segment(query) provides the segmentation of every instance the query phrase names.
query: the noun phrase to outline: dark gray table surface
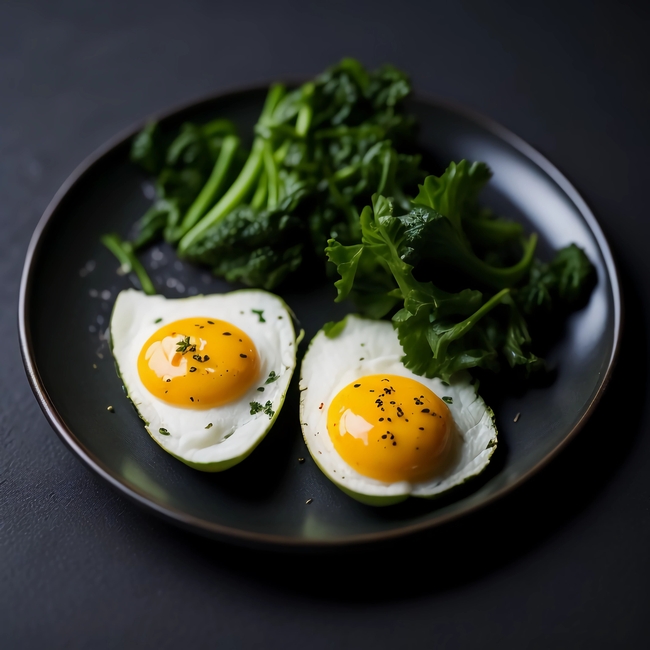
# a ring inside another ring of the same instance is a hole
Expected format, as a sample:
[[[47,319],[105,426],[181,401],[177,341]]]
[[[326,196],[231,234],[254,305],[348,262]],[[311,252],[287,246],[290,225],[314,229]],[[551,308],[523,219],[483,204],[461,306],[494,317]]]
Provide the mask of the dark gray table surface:
[[[2,0],[0,4],[0,441],[0,648],[218,647],[223,648],[435,647],[442,648],[643,648],[650,637],[650,459],[647,322],[650,303],[650,222],[648,218],[650,119],[648,12],[642,3],[409,2],[181,2]],[[619,363],[609,389],[586,428],[546,469],[507,498],[469,518],[384,549],[369,547],[345,555],[278,555],[209,542],[165,524],[124,499],[83,466],[60,442],[40,411],[25,378],[18,348],[16,317],[19,279],[30,235],[50,199],[79,162],[112,135],[152,111],[233,85],[317,72],[343,55],[356,56],[371,66],[388,61],[409,71],[418,90],[454,99],[501,122],[546,154],[576,185],[596,213],[618,260],[626,298],[626,328]]]

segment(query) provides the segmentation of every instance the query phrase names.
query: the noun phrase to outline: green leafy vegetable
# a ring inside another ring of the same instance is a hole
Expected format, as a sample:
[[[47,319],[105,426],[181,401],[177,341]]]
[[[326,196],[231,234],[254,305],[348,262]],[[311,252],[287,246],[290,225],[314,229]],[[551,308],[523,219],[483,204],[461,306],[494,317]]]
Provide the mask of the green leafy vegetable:
[[[450,165],[441,177],[427,177],[406,213],[395,216],[393,200],[374,194],[371,207],[366,207],[360,215],[361,243],[346,246],[334,239],[329,240],[326,252],[341,277],[335,283],[338,301],[351,298],[361,313],[378,319],[390,314],[404,352],[403,363],[417,374],[448,380],[458,370],[480,367],[497,370],[504,359],[510,367],[523,367],[527,373],[545,365],[531,350],[531,338],[524,314],[530,314],[541,305],[551,306],[553,295],[569,304],[583,294],[593,268],[584,253],[574,246],[562,250],[549,265],[535,261],[536,234],[525,239],[522,229],[479,208],[478,194],[491,175],[485,164],[463,161]],[[514,255],[519,257],[513,264],[506,264]],[[478,237],[480,244],[472,244]]]
[[[325,270],[324,248],[331,237],[348,246],[360,239],[359,214],[376,191],[392,197],[397,205],[407,208],[410,196],[425,176],[415,149],[415,120],[405,112],[404,101],[412,89],[405,74],[389,65],[369,72],[356,60],[346,58],[311,81],[291,90],[280,84],[272,85],[254,130],[255,135],[250,151],[246,154],[231,122],[219,119],[205,125],[187,124],[173,137],[152,123],[134,140],[131,157],[148,172],[156,175],[156,200],[137,224],[133,247],[138,250],[162,237],[178,247],[179,256],[211,266],[218,276],[271,290],[309,259],[320,259]]]
[[[453,161],[440,176],[426,175],[415,145],[416,123],[404,104],[412,89],[407,75],[389,65],[370,72],[354,59],[344,59],[298,88],[271,85],[247,151],[233,124],[227,120],[185,125],[175,134],[151,122],[133,141],[131,159],[155,177],[156,196],[151,207],[138,222],[133,242],[123,242],[113,234],[104,243],[118,256],[125,270],[134,270],[149,293],[154,290],[134,252],[164,237],[183,258],[206,265],[226,280],[273,290],[298,269],[308,269],[304,276],[315,282],[314,270],[337,269],[337,300],[351,300],[362,314],[371,318],[391,318],[403,349],[405,365],[416,373],[448,379],[459,370],[478,367],[496,370],[504,364],[528,373],[545,365],[533,351],[530,323],[541,322],[540,315],[569,311],[586,299],[596,277],[585,253],[574,244],[561,250],[547,263],[536,258],[537,234],[525,234],[522,225],[502,218],[479,204],[479,196],[492,174],[483,162]],[[251,414],[262,412],[272,415],[271,403],[250,402]],[[343,326],[344,321],[325,325],[326,336],[336,337]],[[271,372],[266,384],[278,378]]]

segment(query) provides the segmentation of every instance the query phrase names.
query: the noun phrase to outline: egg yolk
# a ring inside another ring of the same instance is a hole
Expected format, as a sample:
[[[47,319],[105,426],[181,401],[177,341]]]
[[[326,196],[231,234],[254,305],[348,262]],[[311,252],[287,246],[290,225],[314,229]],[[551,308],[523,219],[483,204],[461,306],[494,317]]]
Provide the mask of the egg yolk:
[[[205,409],[223,405],[236,400],[244,394],[258,378],[260,365],[258,353],[253,342],[247,334],[232,324],[224,321],[200,317],[178,320],[162,327],[149,338],[142,348],[138,358],[138,372],[141,380],[148,391],[160,400],[176,406],[195,409]]]
[[[449,446],[452,419],[447,405],[428,388],[414,379],[393,375],[371,375],[365,376],[343,388],[332,401],[328,411],[328,432],[336,450],[347,463],[362,475],[386,482],[407,481],[415,482],[430,479],[439,468]]]

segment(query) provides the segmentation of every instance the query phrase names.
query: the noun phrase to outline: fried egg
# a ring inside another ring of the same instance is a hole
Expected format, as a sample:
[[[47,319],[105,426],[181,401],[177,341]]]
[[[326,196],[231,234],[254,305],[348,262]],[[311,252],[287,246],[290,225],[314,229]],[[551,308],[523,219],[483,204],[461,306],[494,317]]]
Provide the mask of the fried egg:
[[[112,351],[127,394],[143,420],[150,436],[166,451],[188,465],[204,471],[222,471],[240,462],[248,456],[271,428],[281,408],[295,366],[297,341],[290,311],[279,297],[261,290],[245,290],[224,294],[168,299],[160,295],[150,296],[129,288],[118,295],[111,318],[110,329]]]
[[[304,440],[313,459],[328,478],[353,498],[371,505],[391,505],[409,497],[434,497],[468,480],[485,469],[496,447],[497,433],[491,410],[477,393],[468,373],[457,373],[449,383],[415,375],[401,363],[403,352],[396,333],[390,322],[369,320],[353,315],[347,317],[343,330],[331,339],[322,329],[312,341],[301,366],[301,421]]]

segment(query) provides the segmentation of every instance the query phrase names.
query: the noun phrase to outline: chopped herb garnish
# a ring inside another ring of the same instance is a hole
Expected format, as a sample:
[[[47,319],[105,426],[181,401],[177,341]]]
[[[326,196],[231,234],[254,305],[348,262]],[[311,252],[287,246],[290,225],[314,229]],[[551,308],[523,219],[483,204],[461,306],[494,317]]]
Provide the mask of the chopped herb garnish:
[[[257,390],[259,392],[264,392],[264,390],[265,390],[263,386],[262,387],[258,387]]]
[[[160,318],[158,318],[153,322],[156,324],[160,323],[164,319]]]
[[[208,320],[207,323],[213,325],[215,324],[214,321],[212,321]]]
[[[190,366],[189,372],[191,373],[196,372],[197,368],[193,366],[191,368]]]
[[[262,412],[272,418],[275,413],[272,407],[272,402],[268,400],[264,406],[260,403],[255,401],[250,403],[250,414],[254,415],[260,412]]]
[[[189,335],[180,341],[176,343],[177,346],[176,351],[184,354],[189,351],[195,351],[196,347],[191,344]]]
[[[212,428],[213,424],[214,423],[208,423],[205,428],[205,429],[209,429]]]
[[[159,434],[167,436],[170,435],[169,431],[165,428],[160,428],[159,430]]]
[[[242,353],[241,352],[239,356],[242,358],[247,358],[247,355]]]
[[[445,381],[441,381],[441,384],[446,387],[450,386],[450,384],[449,383]]]
[[[262,323],[266,322],[265,318],[263,316],[263,310],[260,310],[252,309],[251,312],[258,315],[259,320],[258,322]]]
[[[445,403],[449,404],[453,404],[453,398],[448,396],[443,396],[442,399]]]
[[[267,385],[274,382],[279,379],[279,375],[278,375],[273,371],[271,371],[266,381],[265,380],[265,385]]]

